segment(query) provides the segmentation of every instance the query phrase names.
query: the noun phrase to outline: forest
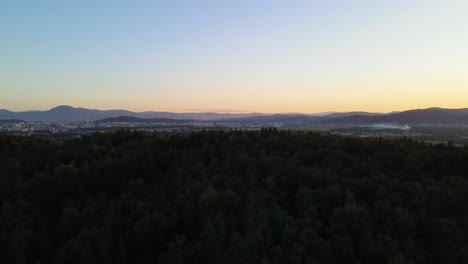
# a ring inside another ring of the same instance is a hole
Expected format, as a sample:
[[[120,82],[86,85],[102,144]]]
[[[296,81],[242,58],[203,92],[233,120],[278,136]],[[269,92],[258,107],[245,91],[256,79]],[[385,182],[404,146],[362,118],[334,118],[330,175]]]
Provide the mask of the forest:
[[[202,131],[185,134],[162,134],[123,130],[93,134],[66,140],[58,140],[0,135],[0,263],[192,263],[308,263],[386,263],[390,264],[431,263],[468,263],[468,148],[452,145],[430,145],[408,139],[358,138],[264,128],[257,131]]]

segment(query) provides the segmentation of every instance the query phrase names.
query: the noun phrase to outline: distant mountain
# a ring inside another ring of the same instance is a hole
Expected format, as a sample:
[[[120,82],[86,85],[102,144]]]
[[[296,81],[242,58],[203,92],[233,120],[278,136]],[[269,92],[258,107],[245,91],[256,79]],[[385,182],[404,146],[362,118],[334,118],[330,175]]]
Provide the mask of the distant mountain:
[[[468,125],[468,109],[453,109],[430,108],[426,109],[411,110],[400,112],[393,112],[386,114],[363,112],[334,113],[323,115],[287,115],[281,114],[257,116],[245,118],[241,118],[225,120],[217,120],[219,121],[243,123],[280,123],[288,125],[314,125],[351,126],[369,126],[394,125],[398,127],[407,125],[412,126],[435,125]]]
[[[131,115],[133,112],[122,110],[111,110],[109,111],[93,110],[82,108],[76,108],[68,106],[59,106],[46,111],[36,111],[14,112],[6,110],[0,111],[0,119],[20,119],[28,121],[92,121],[108,117],[114,116]]]
[[[339,118],[344,117],[357,115],[364,116],[377,116],[386,115],[383,113],[377,113],[365,112],[353,111],[351,112],[340,112],[332,113],[324,115],[322,116],[329,118]]]
[[[16,123],[20,123],[24,122],[24,120],[14,119],[8,119],[4,120],[0,119],[0,123],[4,123],[5,125],[5,123],[9,124]]]
[[[317,123],[320,121],[325,120],[328,118],[323,116],[297,114],[276,114],[272,115],[266,115],[258,116],[243,118],[238,118],[219,120],[215,121],[222,122],[226,122],[247,123],[275,123],[298,124],[308,124]]]
[[[2,109],[0,109],[0,119],[12,119],[10,118],[9,117],[9,116],[14,114],[15,113],[8,110]]]
[[[410,110],[401,112],[393,112],[386,114],[363,112],[354,112],[332,113],[324,115],[290,114],[277,114],[269,115],[256,113],[242,114],[216,113],[207,112],[205,113],[183,113],[161,112],[135,112],[124,110],[99,110],[80,108],[76,108],[69,106],[59,106],[46,111],[38,111],[16,112],[5,110],[0,110],[0,120],[8,120],[12,119],[30,121],[68,121],[72,122],[83,121],[97,121],[101,122],[107,119],[107,122],[113,122],[108,118],[117,118],[115,122],[174,122],[185,122],[192,120],[219,122],[242,123],[279,123],[293,125],[312,125],[317,124],[339,126],[386,125],[407,125],[411,126],[430,125],[468,125],[468,108],[464,109],[452,109],[434,108]]]
[[[113,118],[121,116],[130,116],[142,118],[158,118],[181,119],[189,119],[206,120],[217,119],[240,118],[262,115],[258,113],[239,114],[221,113],[212,113],[208,112],[204,113],[183,113],[161,112],[145,111],[147,112],[135,112],[124,110],[99,110],[82,108],[78,108],[62,105],[64,106],[59,106],[46,111],[36,111],[14,112],[6,110],[0,110],[0,119],[20,119],[28,121],[68,121],[72,122],[85,121],[94,121],[106,118]]]
[[[432,108],[426,109],[417,109],[383,115],[372,116],[356,115],[338,118],[330,119],[322,121],[323,124],[343,126],[342,125],[350,126],[386,124],[415,126],[434,125],[468,125],[468,109],[454,109]]]
[[[195,120],[187,119],[178,119],[158,118],[140,118],[129,116],[118,116],[120,117],[112,118],[108,118],[96,121],[94,122],[97,123],[185,123],[192,122]]]

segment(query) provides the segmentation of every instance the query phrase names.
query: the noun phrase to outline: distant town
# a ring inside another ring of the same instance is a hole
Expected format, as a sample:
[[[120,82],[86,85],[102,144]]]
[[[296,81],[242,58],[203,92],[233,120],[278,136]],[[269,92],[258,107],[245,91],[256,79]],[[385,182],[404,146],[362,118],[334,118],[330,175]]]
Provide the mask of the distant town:
[[[323,114],[267,114],[261,113],[239,114],[205,113],[138,112],[133,112],[125,110],[97,110],[64,106],[58,106],[49,110],[39,111],[14,112],[6,110],[0,110],[0,132],[14,135],[25,136],[43,137],[57,139],[78,138],[91,133],[111,131],[120,129],[144,131],[150,133],[156,132],[163,133],[188,133],[192,131],[207,130],[228,130],[232,129],[257,130],[266,127],[273,127],[278,129],[320,133],[362,138],[376,137],[393,138],[405,137],[433,144],[453,144],[459,146],[468,145],[468,109],[453,109],[433,108],[409,110],[401,112],[381,113],[359,112],[339,112]]]
[[[218,122],[203,121],[177,122],[156,122],[152,123],[144,122],[82,122],[48,121],[33,121],[11,120],[0,120],[0,132],[17,135],[26,136],[32,136],[36,135],[41,136],[50,135],[50,136],[62,134],[78,135],[83,134],[108,131],[120,129],[141,130],[150,132],[163,131],[169,131],[174,132],[181,131],[205,129],[224,129],[228,128],[251,129],[256,129],[264,127],[275,127],[279,128],[285,125],[281,123],[252,123]]]
[[[84,135],[100,132],[114,131],[123,129],[128,130],[144,131],[150,133],[156,132],[165,133],[187,133],[192,131],[207,130],[228,130],[232,129],[253,130],[257,130],[266,127],[273,127],[279,129],[338,135],[363,138],[376,137],[392,138],[395,137],[406,137],[433,144],[447,144],[452,143],[458,146],[468,146],[468,127],[464,126],[418,126],[414,127],[404,126],[383,125],[369,126],[360,126],[325,124],[299,124],[275,122],[252,122],[226,121],[184,121],[178,120],[162,122],[135,122],[115,121],[104,122],[100,121],[92,122],[48,121],[0,120],[0,133],[4,133],[12,135],[41,137],[57,139],[78,138]]]

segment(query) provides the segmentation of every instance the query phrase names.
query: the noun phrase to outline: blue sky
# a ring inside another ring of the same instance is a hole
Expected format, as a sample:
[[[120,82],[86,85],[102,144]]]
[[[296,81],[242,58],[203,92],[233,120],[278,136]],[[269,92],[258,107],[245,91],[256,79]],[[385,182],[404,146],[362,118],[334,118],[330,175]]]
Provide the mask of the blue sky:
[[[307,0],[290,1],[268,0],[234,1],[181,1],[39,1],[5,0],[0,2],[0,71],[0,107],[16,110],[45,109],[61,104],[102,109],[123,108],[134,110],[203,111],[313,112],[351,110],[385,111],[434,106],[451,107],[466,107],[468,95],[468,53],[466,48],[468,44],[468,2],[459,0],[437,1],[433,0],[395,1],[346,0],[322,1]]]

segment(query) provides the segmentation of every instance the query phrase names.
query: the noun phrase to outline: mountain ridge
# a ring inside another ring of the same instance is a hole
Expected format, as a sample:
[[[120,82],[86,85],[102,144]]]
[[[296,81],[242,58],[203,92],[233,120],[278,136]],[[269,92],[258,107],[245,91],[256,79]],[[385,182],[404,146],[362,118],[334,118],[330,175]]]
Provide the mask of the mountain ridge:
[[[9,120],[14,119],[28,121],[54,121],[77,122],[91,121],[92,122],[101,122],[105,119],[123,117],[130,118],[148,119],[146,120],[136,120],[139,122],[156,122],[157,120],[175,122],[180,122],[171,120],[196,121],[204,121],[238,123],[261,123],[265,124],[274,123],[280,123],[288,125],[316,125],[339,126],[368,126],[385,124],[396,125],[425,126],[423,125],[457,125],[468,126],[468,108],[451,109],[436,107],[421,109],[413,109],[399,112],[381,113],[376,113],[359,111],[330,113],[325,115],[315,114],[303,114],[297,113],[279,114],[250,113],[244,114],[222,113],[209,112],[195,113],[181,113],[149,111],[141,112],[134,112],[120,109],[114,110],[101,110],[81,108],[77,108],[65,105],[59,105],[49,110],[43,111],[37,111],[15,112],[4,109],[0,109],[0,120]]]
[[[67,121],[71,122],[90,121],[95,121],[107,118],[113,118],[121,116],[132,116],[142,118],[159,118],[182,119],[188,119],[207,120],[227,118],[238,118],[264,115],[261,113],[238,113],[240,114],[228,113],[202,112],[200,113],[179,113],[159,111],[153,111],[135,112],[127,110],[118,109],[112,110],[104,110],[90,109],[65,105],[60,105],[47,110],[23,111],[15,112],[4,109],[0,110],[0,119],[19,119],[27,121]]]
[[[468,108],[452,109],[437,108],[433,107],[432,108],[408,110],[406,111],[377,116],[370,116],[356,115],[326,120],[321,123],[331,125],[361,126],[380,124],[405,125],[419,126],[430,125],[468,125]]]
[[[107,118],[95,121],[95,123],[183,123],[194,122],[197,120],[187,119],[180,119],[158,118],[141,118],[129,116],[118,116],[120,117],[111,118]]]

